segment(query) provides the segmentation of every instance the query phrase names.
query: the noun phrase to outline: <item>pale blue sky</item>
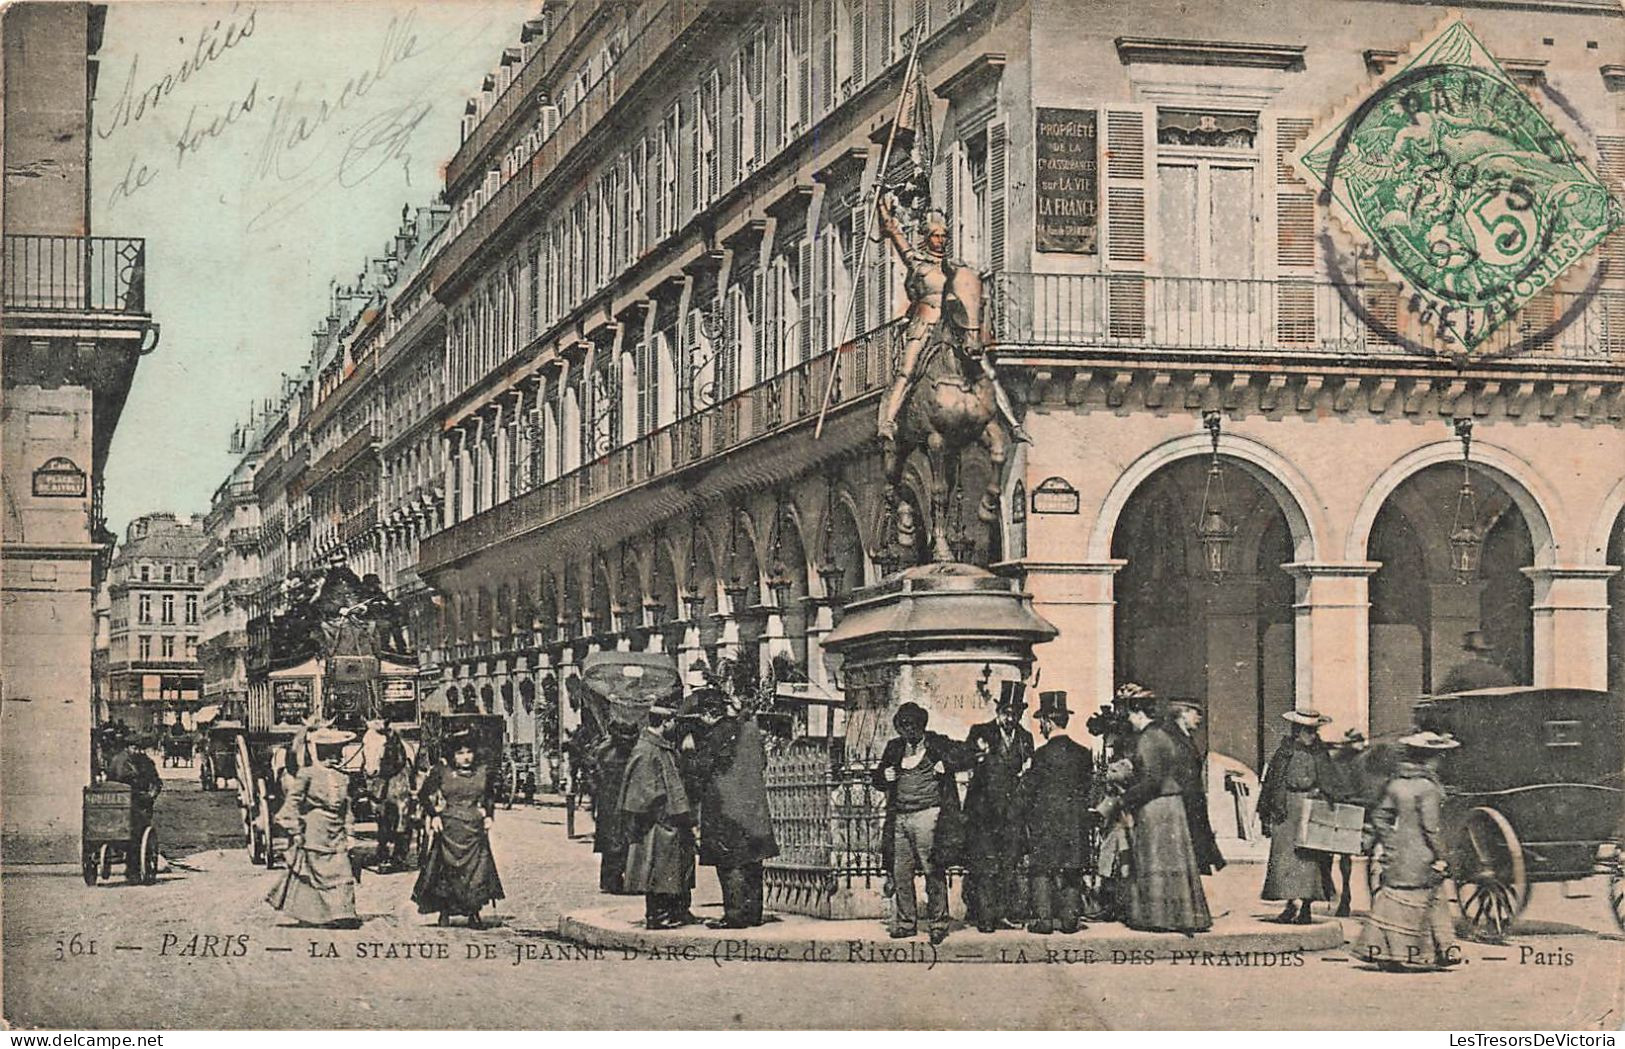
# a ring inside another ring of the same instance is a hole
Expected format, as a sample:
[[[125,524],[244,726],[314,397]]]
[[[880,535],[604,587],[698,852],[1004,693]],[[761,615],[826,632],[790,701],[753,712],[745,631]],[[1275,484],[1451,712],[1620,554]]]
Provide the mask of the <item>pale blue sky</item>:
[[[397,227],[403,204],[425,204],[441,187],[441,169],[456,149],[463,106],[540,5],[539,0],[461,0],[431,3],[111,3],[100,61],[93,139],[93,232],[147,238],[147,303],[163,329],[160,347],[141,362],[112,447],[107,474],[107,516],[114,530],[146,511],[203,512],[233,461],[227,447],[234,425],[246,419],[250,404],[278,394],[279,373],[296,371],[309,354],[312,330],[325,314],[331,281],[352,282],[368,256],[379,254]]]

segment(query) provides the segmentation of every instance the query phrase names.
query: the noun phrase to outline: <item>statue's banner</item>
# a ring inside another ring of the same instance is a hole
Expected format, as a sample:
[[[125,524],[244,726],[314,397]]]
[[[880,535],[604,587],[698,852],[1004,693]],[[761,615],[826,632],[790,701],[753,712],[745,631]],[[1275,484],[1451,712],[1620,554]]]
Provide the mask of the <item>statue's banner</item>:
[[[1093,110],[1039,107],[1037,113],[1035,144],[1035,236],[1037,251],[1091,254],[1097,253],[1099,204],[1097,113]]]

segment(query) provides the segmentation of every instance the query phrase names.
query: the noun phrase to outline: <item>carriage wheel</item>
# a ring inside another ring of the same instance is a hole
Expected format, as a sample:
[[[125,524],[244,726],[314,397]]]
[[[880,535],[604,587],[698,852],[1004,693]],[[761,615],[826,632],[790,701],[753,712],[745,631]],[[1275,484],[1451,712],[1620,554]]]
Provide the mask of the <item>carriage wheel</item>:
[[[82,861],[82,870],[84,882],[88,886],[95,886],[98,878],[100,863],[97,851],[89,846],[83,848]]]
[[[267,869],[274,867],[273,828],[268,799],[262,795],[259,800],[256,827],[260,831],[261,845],[261,853],[260,859]]]
[[[1609,871],[1608,883],[1610,907],[1616,924],[1621,931],[1625,933],[1625,842],[1618,842],[1615,848],[1613,863]]]
[[[1480,807],[1469,812],[1457,847],[1453,874],[1458,888],[1458,906],[1469,925],[1471,938],[1491,942],[1503,941],[1513,921],[1528,903],[1529,889],[1523,851],[1511,824],[1495,809]]]
[[[144,830],[140,843],[139,860],[140,883],[146,885],[156,884],[158,869],[158,849],[154,828],[149,827]]]

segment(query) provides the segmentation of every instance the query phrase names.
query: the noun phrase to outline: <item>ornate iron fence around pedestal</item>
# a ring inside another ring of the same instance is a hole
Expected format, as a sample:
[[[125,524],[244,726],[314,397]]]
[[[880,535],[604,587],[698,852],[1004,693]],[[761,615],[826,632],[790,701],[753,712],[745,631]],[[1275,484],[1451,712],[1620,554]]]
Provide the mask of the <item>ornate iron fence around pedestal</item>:
[[[767,862],[764,878],[766,901],[770,908],[828,918],[878,915],[884,873],[880,856],[885,806],[884,793],[872,785],[872,763],[846,764],[840,740],[801,738],[769,756],[766,775],[769,809],[780,854]]]

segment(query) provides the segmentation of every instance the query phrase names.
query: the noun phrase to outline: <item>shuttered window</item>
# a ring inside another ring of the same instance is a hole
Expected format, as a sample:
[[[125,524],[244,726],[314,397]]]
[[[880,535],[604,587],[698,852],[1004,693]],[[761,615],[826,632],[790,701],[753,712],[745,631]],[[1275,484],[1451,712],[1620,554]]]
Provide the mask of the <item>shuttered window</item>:
[[[1146,335],[1146,288],[1143,272],[1146,261],[1147,130],[1149,122],[1144,110],[1108,109],[1105,116],[1106,234],[1106,260],[1113,272],[1107,279],[1108,333],[1114,339],[1139,340]]]

